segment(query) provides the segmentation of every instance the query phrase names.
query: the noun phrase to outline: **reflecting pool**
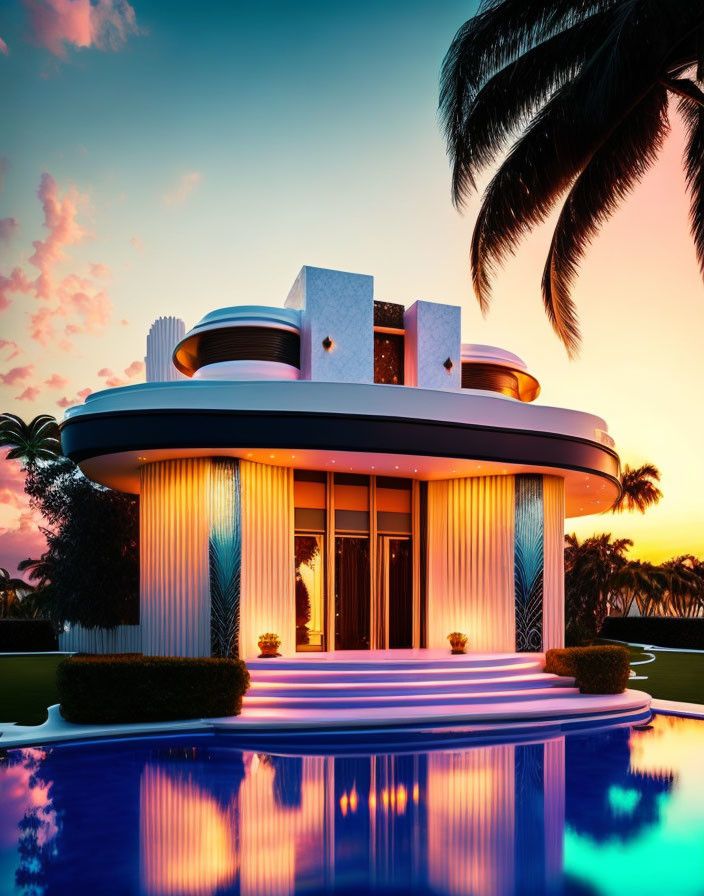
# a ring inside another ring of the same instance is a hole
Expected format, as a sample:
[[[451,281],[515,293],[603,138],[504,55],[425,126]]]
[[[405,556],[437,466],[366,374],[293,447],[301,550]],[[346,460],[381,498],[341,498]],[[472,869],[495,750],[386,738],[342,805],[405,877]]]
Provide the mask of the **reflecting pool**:
[[[142,894],[146,896],[204,896],[208,894],[381,893],[468,894],[499,896],[506,894],[704,894],[704,721],[656,716],[648,726],[550,737],[536,741],[405,751],[402,742],[378,752],[332,749],[326,755],[304,750],[286,756],[280,746],[237,748],[235,738],[206,735],[0,751],[0,893],[51,896],[55,894]]]

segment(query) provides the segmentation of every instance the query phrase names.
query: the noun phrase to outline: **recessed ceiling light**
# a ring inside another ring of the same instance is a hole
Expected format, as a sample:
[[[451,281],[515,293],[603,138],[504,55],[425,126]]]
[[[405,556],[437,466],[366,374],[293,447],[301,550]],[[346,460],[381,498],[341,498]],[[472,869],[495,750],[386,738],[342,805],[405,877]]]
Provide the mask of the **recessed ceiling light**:
[[[270,454],[270,459],[274,459],[275,457],[275,455],[274,454]]]
[[[142,462],[147,460],[147,458],[143,456],[138,456],[137,460]]]

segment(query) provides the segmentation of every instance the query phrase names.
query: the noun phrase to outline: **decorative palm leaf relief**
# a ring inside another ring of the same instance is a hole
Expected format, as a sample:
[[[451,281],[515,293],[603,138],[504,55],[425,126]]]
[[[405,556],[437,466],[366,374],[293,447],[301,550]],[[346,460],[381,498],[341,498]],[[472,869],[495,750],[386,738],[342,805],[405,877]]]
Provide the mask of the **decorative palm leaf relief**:
[[[238,648],[240,597],[241,546],[240,481],[239,460],[224,458],[213,460],[211,476],[211,512],[209,542],[209,569],[211,608],[211,655],[215,657],[236,657]]]
[[[543,575],[543,485],[542,476],[529,474],[516,476],[515,501],[514,587],[516,631],[516,651],[542,651]]]

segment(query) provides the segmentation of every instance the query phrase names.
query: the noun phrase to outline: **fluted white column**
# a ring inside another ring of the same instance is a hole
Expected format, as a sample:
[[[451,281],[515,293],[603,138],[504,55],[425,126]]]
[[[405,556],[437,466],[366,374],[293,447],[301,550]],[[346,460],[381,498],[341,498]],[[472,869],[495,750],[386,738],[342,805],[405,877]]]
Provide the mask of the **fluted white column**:
[[[210,603],[208,546],[210,506],[209,500],[211,461],[207,458],[171,460],[146,464],[141,472],[140,519],[140,621],[142,632],[142,652],[147,655],[210,656]]]
[[[185,334],[185,325],[182,319],[171,316],[159,318],[153,322],[147,336],[147,343],[145,361],[147,382],[165,382],[185,379],[173,364],[172,357],[173,349]]]
[[[448,647],[447,634],[456,630],[469,634],[469,650],[507,652],[515,650],[515,629],[513,559],[514,541],[514,479],[511,475],[428,482],[428,648]]]
[[[295,655],[295,573],[293,473],[292,469],[242,461],[240,467],[241,487],[242,541],[242,557],[239,654],[243,659],[258,655],[258,636],[266,631],[278,634],[282,641],[280,652],[285,655]]]

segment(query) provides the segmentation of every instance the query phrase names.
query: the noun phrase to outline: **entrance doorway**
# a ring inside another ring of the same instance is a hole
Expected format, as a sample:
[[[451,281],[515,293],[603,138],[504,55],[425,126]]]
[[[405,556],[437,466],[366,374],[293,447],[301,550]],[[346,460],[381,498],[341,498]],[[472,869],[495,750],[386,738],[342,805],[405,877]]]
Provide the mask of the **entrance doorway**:
[[[410,537],[379,535],[377,553],[377,595],[378,643],[379,647],[402,649],[412,647],[413,627],[412,560],[412,543]]]
[[[335,650],[351,650],[370,649],[370,572],[369,537],[337,535],[335,539]]]

